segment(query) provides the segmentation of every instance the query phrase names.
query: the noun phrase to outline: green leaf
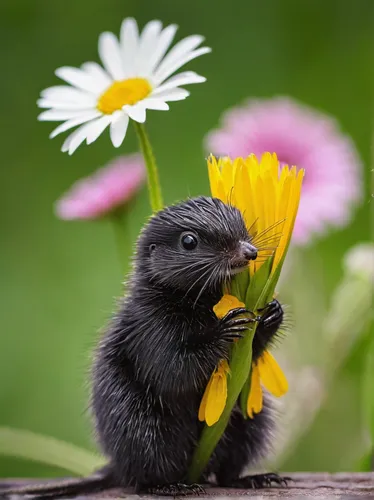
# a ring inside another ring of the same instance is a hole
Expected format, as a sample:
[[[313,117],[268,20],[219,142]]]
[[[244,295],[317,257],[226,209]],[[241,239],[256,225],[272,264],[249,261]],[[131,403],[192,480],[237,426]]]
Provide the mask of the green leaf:
[[[354,469],[360,472],[371,472],[372,470],[373,459],[374,453],[373,449],[369,449],[371,450],[367,453],[361,458],[360,459]]]
[[[252,370],[251,370],[240,394],[240,404],[243,416],[246,420],[248,418],[247,409],[247,403],[250,392],[251,386],[251,380]]]
[[[373,448],[374,440],[374,340],[373,335],[374,321],[367,327],[368,346],[367,344],[366,362],[364,368],[363,390],[362,391],[365,422],[370,432],[371,441],[371,445]]]
[[[231,283],[230,289],[230,293],[235,296],[240,300],[244,301],[245,303],[245,298],[246,292],[249,282],[249,271],[247,268],[246,270],[236,275],[235,276]]]
[[[251,310],[255,310],[258,299],[262,292],[267,282],[270,273],[272,262],[272,258],[269,258],[254,275],[250,278],[249,286],[246,293],[246,297],[245,301],[247,308]]]
[[[24,459],[58,467],[78,475],[87,475],[106,464],[106,462],[104,458],[74,445],[54,438],[15,428],[0,427],[0,454]]]
[[[250,280],[249,269],[246,269],[246,270],[238,275],[237,274],[238,292],[239,293],[238,298],[242,299],[243,302],[245,302],[246,293],[249,283]]]

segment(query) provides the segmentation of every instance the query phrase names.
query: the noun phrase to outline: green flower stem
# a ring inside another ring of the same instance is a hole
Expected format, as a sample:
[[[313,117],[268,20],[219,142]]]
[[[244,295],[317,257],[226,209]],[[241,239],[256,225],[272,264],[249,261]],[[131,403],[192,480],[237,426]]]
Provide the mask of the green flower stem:
[[[163,208],[163,201],[157,166],[150,142],[147,135],[144,125],[134,121],[135,128],[137,133],[141,149],[145,162],[147,170],[148,188],[151,207],[153,212],[157,212]]]
[[[252,362],[252,343],[257,325],[255,322],[241,341],[234,345],[231,356],[230,363],[230,373],[227,380],[227,384],[228,394],[225,408],[218,422],[210,427],[205,425],[199,442],[194,454],[188,476],[189,481],[194,482],[199,482],[203,472],[209,461],[210,457],[224,432],[229,421],[231,413],[244,387],[249,394],[249,384],[247,383]],[[252,277],[247,290],[246,297],[243,301],[248,309],[254,311],[265,306],[273,296],[276,284],[278,280],[284,257],[283,258],[274,273],[269,277],[272,262],[272,258]],[[242,273],[235,277],[231,285],[231,291],[241,289],[246,276]],[[240,292],[238,299],[242,299]]]
[[[116,244],[117,251],[121,268],[121,271],[124,277],[127,274],[129,266],[129,250],[131,247],[131,240],[128,228],[128,216],[130,211],[128,206],[127,206],[115,211],[110,214],[110,220],[113,226]]]
[[[255,333],[256,323],[240,342],[234,346],[230,363],[230,373],[228,377],[228,395],[225,408],[218,422],[209,428],[206,424],[202,434],[198,446],[195,451],[189,472],[188,479],[194,483],[199,481],[204,470],[229,421],[232,410],[248,377],[248,369],[251,365],[252,357],[252,341]]]

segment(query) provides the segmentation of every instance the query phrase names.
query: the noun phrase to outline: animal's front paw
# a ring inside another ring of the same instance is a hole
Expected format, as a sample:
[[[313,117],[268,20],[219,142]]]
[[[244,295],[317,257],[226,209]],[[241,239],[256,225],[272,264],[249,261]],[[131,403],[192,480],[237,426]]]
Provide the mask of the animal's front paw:
[[[278,300],[274,299],[268,304],[267,304],[265,308],[258,310],[258,312],[263,313],[261,317],[258,318],[259,322],[259,326],[266,329],[271,328],[278,328],[281,324],[283,320],[284,312],[282,306]]]
[[[266,473],[264,474],[250,475],[230,481],[228,484],[224,484],[223,486],[242,489],[259,489],[271,487],[274,485],[279,486],[287,486],[288,482],[292,479],[288,477],[282,477],[277,474],[273,473]]]
[[[236,308],[231,310],[220,320],[219,324],[219,328],[220,338],[229,342],[232,342],[243,337],[243,333],[248,329],[249,325],[255,321],[253,318],[253,313],[245,308]]]
[[[204,488],[198,484],[173,483],[174,484],[159,485],[147,488],[147,492],[154,495],[167,496],[179,496],[198,495],[205,494]]]

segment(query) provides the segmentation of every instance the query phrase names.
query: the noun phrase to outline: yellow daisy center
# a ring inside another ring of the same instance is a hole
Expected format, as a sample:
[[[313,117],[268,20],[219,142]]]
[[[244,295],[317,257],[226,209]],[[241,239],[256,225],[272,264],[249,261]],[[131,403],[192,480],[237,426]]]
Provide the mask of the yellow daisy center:
[[[105,114],[111,114],[117,110],[121,110],[124,105],[132,105],[145,98],[151,93],[152,89],[151,85],[146,79],[140,78],[132,78],[120,81],[114,81],[110,87],[99,97],[97,105],[98,110]]]

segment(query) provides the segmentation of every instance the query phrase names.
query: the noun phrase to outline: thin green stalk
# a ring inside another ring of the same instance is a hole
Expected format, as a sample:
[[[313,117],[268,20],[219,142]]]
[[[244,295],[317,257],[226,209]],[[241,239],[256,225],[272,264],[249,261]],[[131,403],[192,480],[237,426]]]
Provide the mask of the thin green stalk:
[[[12,428],[0,427],[0,455],[12,456],[15,457],[55,466],[78,475],[88,475],[105,464],[105,459],[87,450],[78,447],[72,444],[50,437],[23,430]]]
[[[151,207],[153,212],[157,212],[163,208],[163,201],[157,166],[150,142],[147,135],[144,125],[134,121],[135,128],[137,133],[141,149],[145,162],[147,170],[148,188]]]
[[[115,211],[110,214],[110,218],[114,231],[115,238],[117,251],[119,260],[121,267],[121,271],[124,276],[126,275],[129,267],[129,248],[131,248],[131,241],[128,229],[128,217],[129,211],[127,206],[126,209],[119,210]]]

